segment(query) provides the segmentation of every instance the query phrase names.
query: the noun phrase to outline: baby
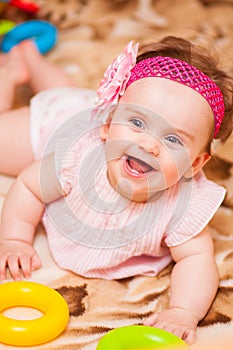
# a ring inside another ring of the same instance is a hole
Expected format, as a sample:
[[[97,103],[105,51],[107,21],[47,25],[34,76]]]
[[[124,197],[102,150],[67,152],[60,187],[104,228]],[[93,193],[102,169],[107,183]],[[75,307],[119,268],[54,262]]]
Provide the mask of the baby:
[[[0,278],[5,279],[7,267],[13,278],[30,277],[32,271],[40,267],[40,260],[32,245],[36,226],[42,220],[46,231],[52,255],[60,267],[90,278],[118,279],[141,274],[153,277],[173,260],[175,264],[171,277],[171,295],[168,309],[159,312],[144,320],[144,324],[164,329],[180,337],[190,344],[195,341],[197,324],[206,314],[216,294],[218,286],[218,273],[215,262],[212,238],[207,224],[223,201],[225,192],[223,188],[205,178],[202,169],[209,159],[213,138],[225,141],[232,132],[232,77],[218,67],[216,60],[203,50],[180,38],[167,37],[160,41],[142,46],[138,55],[138,45],[131,42],[108,68],[97,92],[75,88],[66,75],[41,56],[32,42],[24,42],[13,48],[7,56],[3,56],[0,74],[2,102],[0,123],[0,172],[18,175],[7,196],[3,206],[0,233]],[[37,94],[32,99],[29,107],[11,110],[15,87],[28,81]]]

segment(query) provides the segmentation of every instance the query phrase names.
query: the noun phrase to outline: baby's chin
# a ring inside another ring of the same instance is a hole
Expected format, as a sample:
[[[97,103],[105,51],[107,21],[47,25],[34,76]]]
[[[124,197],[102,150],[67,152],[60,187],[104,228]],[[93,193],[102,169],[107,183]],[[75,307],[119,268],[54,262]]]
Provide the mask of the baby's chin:
[[[134,190],[130,182],[124,179],[120,181],[115,185],[115,191],[122,197],[130,201],[139,202],[145,202],[144,198],[140,198],[143,197],[144,197],[142,193]],[[146,195],[145,197],[147,197]]]
[[[150,192],[146,190],[142,191],[133,190],[132,186],[130,182],[126,180],[123,180],[118,183],[115,189],[120,196],[130,201],[137,203],[145,203],[152,200],[157,197],[157,194],[162,192],[159,191],[155,193],[150,193]]]

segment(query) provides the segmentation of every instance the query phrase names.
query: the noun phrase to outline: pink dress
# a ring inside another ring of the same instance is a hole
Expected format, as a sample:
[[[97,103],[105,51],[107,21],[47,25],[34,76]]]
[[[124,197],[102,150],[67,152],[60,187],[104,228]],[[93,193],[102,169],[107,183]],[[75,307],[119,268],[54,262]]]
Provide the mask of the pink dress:
[[[57,174],[67,196],[47,205],[43,219],[51,252],[55,260],[61,268],[70,270],[82,276],[109,279],[117,279],[141,274],[151,276],[158,274],[171,260],[169,247],[184,243],[201,232],[215,213],[224,198],[225,190],[216,184],[206,179],[202,171],[197,174],[192,180],[182,180],[171,188],[157,195],[148,203],[135,203],[121,197],[109,184],[104,155],[104,146],[99,134],[99,125],[92,122],[91,117],[91,107],[94,103],[95,93],[89,90],[63,88],[55,89],[41,93],[32,99],[32,133],[35,157],[39,158],[45,154],[55,150]],[[69,108],[66,114],[66,104]]]

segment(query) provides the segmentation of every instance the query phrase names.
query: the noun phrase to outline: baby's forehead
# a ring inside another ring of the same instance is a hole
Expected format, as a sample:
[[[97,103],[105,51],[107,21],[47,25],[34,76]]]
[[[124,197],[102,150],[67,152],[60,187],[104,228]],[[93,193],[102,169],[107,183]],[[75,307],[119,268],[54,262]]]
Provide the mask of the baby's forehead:
[[[133,82],[125,91],[118,101],[126,103],[134,103],[146,108],[153,109],[158,106],[163,107],[178,108],[187,108],[191,105],[196,104],[205,105],[209,106],[208,102],[195,90],[188,86],[175,81],[164,78],[152,77],[147,77]]]
[[[211,117],[210,121],[212,122],[213,117],[213,113],[209,104],[201,94],[189,87],[180,83],[163,78],[150,77],[148,78],[144,78],[136,81],[129,86],[120,100],[121,103],[131,103],[146,109],[151,110],[162,116],[169,118],[170,116],[180,114],[190,116],[194,114],[197,115],[207,114]]]

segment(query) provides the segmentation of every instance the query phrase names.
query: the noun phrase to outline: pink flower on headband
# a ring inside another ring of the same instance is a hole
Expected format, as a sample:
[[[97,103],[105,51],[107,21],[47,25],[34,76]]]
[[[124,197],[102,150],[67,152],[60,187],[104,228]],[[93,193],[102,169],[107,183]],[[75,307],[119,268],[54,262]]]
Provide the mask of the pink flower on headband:
[[[118,102],[120,96],[122,96],[125,90],[128,81],[130,77],[132,68],[135,67],[138,50],[139,43],[133,46],[133,41],[131,41],[125,48],[123,53],[120,53],[108,67],[104,74],[104,78],[103,78],[97,91],[96,107],[94,111],[95,117],[96,119],[105,110],[106,106]]]

